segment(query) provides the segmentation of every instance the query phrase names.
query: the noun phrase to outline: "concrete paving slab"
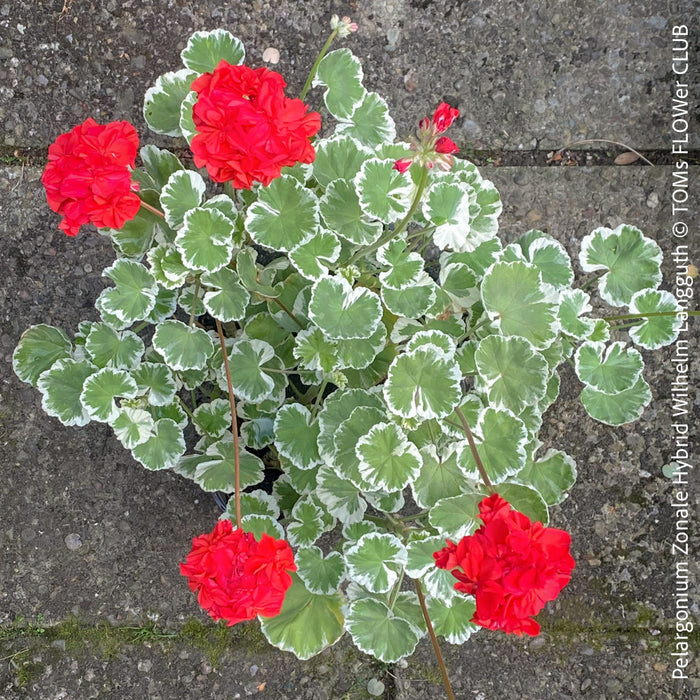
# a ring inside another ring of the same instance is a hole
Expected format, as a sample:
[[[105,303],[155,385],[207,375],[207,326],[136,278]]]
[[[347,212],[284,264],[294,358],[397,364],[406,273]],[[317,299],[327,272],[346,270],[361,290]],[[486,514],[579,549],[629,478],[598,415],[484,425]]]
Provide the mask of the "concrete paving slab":
[[[105,427],[65,428],[42,412],[38,392],[19,382],[11,370],[11,354],[20,334],[30,323],[47,322],[74,331],[80,318],[94,318],[93,302],[103,285],[98,273],[112,258],[107,242],[92,231],[70,240],[55,228],[59,219],[46,209],[37,169],[8,168],[0,173],[0,307],[2,315],[0,342],[0,516],[0,635],[15,630],[3,640],[0,671],[0,698],[160,698],[243,697],[254,694],[270,698],[366,698],[367,681],[376,677],[386,684],[385,698],[421,700],[440,696],[439,677],[430,646],[423,642],[409,664],[383,669],[345,643],[306,664],[266,646],[252,626],[237,628],[223,639],[198,608],[177,570],[193,535],[210,529],[218,513],[211,501],[188,482],[170,473],[149,473],[133,461]],[[529,641],[482,631],[463,648],[446,648],[447,661],[460,698],[693,698],[700,692],[698,660],[692,659],[686,684],[673,684],[674,558],[669,546],[673,525],[671,483],[661,472],[673,452],[670,402],[673,348],[645,354],[654,401],[638,423],[616,429],[592,423],[578,403],[575,378],[566,369],[561,403],[547,414],[543,434],[547,445],[568,450],[578,461],[579,479],[570,499],[554,511],[553,525],[571,530],[577,567],[570,586],[540,617],[544,634]],[[670,169],[669,168],[518,168],[482,169],[501,190],[505,206],[501,226],[508,240],[532,227],[544,228],[562,241],[574,256],[578,241],[595,226],[632,223],[656,240],[665,252],[666,287],[675,269],[669,255],[675,244],[670,231]],[[91,628],[100,624],[135,627],[134,638],[120,629],[100,637]],[[22,616],[36,629],[55,630],[24,636],[15,632]],[[698,419],[697,366],[693,367],[691,405]],[[690,356],[697,357],[697,335],[691,335]],[[697,214],[686,222],[697,233]]]
[[[145,91],[160,73],[180,67],[179,53],[192,31],[224,26],[246,42],[250,64],[260,65],[265,48],[278,48],[281,58],[276,68],[285,75],[293,93],[298,91],[326,34],[330,13],[349,14],[360,23],[360,32],[345,43],[363,60],[367,86],[388,98],[401,135],[409,135],[417,121],[444,99],[459,107],[463,116],[451,135],[462,149],[477,148],[551,150],[588,137],[621,141],[637,149],[665,149],[670,143],[672,24],[693,22],[696,7],[692,0],[678,0],[671,4],[655,0],[605,6],[594,0],[566,0],[562,2],[523,3],[518,0],[395,0],[312,3],[299,0],[180,1],[166,0],[64,0],[3,0],[0,5],[0,143],[9,148],[48,145],[56,136],[89,116],[99,120],[129,119],[145,134],[140,110]],[[698,33],[690,36],[689,56],[697,55]],[[700,137],[696,130],[692,142],[697,149]],[[316,92],[311,103],[320,103]]]

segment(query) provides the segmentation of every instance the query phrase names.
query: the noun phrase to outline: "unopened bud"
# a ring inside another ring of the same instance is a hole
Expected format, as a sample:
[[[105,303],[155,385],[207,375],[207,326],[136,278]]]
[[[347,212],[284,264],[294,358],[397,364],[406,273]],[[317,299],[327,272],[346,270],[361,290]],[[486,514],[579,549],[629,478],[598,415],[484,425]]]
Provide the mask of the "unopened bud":
[[[330,25],[332,30],[337,31],[338,36],[342,38],[347,37],[349,34],[358,30],[358,24],[352,21],[350,17],[345,16],[341,19],[336,14],[331,17]]]

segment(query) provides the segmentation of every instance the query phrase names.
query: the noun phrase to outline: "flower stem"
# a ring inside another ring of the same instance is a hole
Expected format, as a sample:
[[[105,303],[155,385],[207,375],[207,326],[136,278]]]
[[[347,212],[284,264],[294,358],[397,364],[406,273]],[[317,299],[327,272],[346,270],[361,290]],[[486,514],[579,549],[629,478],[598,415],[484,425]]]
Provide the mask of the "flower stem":
[[[421,175],[413,200],[407,213],[398,225],[392,230],[388,231],[375,242],[356,251],[346,264],[348,266],[353,264],[361,257],[376,250],[389,241],[399,236],[406,228],[416,211],[419,205],[428,180],[428,168],[423,167]]]
[[[420,582],[416,578],[415,586],[421,608],[440,669],[445,687],[448,700],[455,700],[447,671],[435,633],[431,622]]]
[[[649,317],[654,317],[675,316],[679,313],[684,313],[690,316],[700,316],[700,311],[688,311],[680,309],[677,311],[651,312],[643,313],[636,313],[626,314],[604,317],[602,319],[608,322],[618,320],[637,319],[641,319]]]
[[[230,371],[227,351],[221,322],[217,319],[215,319],[217,331],[222,351],[224,368],[227,381],[228,391],[232,417],[232,431],[234,446],[234,491],[235,503],[236,523],[238,528],[242,530],[241,511],[240,488],[240,465],[239,442],[236,407],[235,398]]]
[[[324,392],[328,384],[328,380],[324,379],[321,385],[317,395],[314,402],[311,413],[312,419],[314,419],[320,407]]]
[[[316,74],[319,64],[324,57],[338,33],[338,29],[336,28],[331,33],[329,37],[319,53],[311,69],[300,95],[300,99],[303,100],[311,86],[313,80]]]
[[[164,219],[165,217],[164,213],[149,204],[142,199],[141,202],[141,207],[152,213],[157,216]]]
[[[485,468],[478,453],[472,432],[468,423],[460,407],[459,406],[454,409],[456,414],[460,420],[463,429],[466,435],[472,454],[474,458],[481,477],[485,485],[491,494],[495,492],[495,491],[486,472]]]

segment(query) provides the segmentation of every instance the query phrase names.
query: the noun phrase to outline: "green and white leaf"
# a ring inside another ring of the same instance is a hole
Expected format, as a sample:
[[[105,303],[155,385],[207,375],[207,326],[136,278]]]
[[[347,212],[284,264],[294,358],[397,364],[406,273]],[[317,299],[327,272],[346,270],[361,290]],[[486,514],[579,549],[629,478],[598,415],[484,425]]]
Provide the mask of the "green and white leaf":
[[[317,441],[319,430],[318,422],[312,422],[311,412],[301,404],[287,404],[280,409],[276,416],[274,425],[275,445],[279,453],[290,460],[294,465],[301,469],[309,469],[321,462],[318,450]]]
[[[435,227],[433,235],[433,240],[436,246],[442,249],[450,249],[456,251],[472,251],[484,238],[471,234],[470,227],[470,208],[475,204],[476,194],[472,188],[458,183],[438,182],[429,188],[422,209],[424,217]]]
[[[52,367],[57,361],[70,358],[72,353],[72,344],[69,338],[62,330],[46,324],[37,324],[24,331],[16,348],[13,353],[12,359],[13,369],[19,379],[30,384],[35,387],[41,374]]]
[[[183,432],[176,422],[168,418],[161,418],[156,423],[152,435],[146,440],[135,446],[132,450],[133,457],[149,470],[158,470],[175,467],[186,448]]]
[[[177,386],[171,370],[167,365],[159,363],[143,362],[137,367],[131,370],[131,375],[137,385],[139,395],[147,395],[148,403],[155,406],[165,406],[171,404],[175,397]]]
[[[343,277],[323,277],[313,285],[308,310],[310,319],[330,338],[336,340],[359,338],[369,338],[376,331],[382,316],[381,304],[376,294],[363,287],[353,289]]]
[[[331,231],[322,231],[310,240],[297,246],[288,255],[297,270],[306,278],[314,281],[329,273],[328,266],[337,261],[341,251],[341,246],[336,236]]]
[[[125,448],[132,449],[136,446],[146,441],[155,431],[156,423],[152,416],[146,411],[139,408],[121,407],[117,415],[111,423],[111,425],[117,438]]]
[[[206,435],[215,438],[221,438],[231,427],[232,421],[230,403],[227,399],[217,398],[207,403],[200,404],[193,412],[194,418],[193,424],[195,428],[200,435]]]
[[[194,475],[194,479],[202,489],[209,492],[218,491],[229,493],[235,491],[235,453],[233,441],[226,435],[222,440],[212,445],[207,449],[206,454],[195,458],[197,464]],[[264,465],[259,458],[243,449],[239,451],[240,474],[240,488],[244,489],[259,483],[263,479]]]
[[[336,134],[345,134],[355,138],[366,147],[374,148],[383,144],[392,143],[396,137],[396,127],[391,115],[386,101],[375,92],[366,92],[361,102],[355,109],[351,117],[347,118],[340,118],[336,130]]]
[[[495,263],[486,273],[483,280],[481,292],[483,305],[489,317],[505,336],[522,336],[531,342],[535,348],[540,349],[550,344],[556,338],[558,305],[547,292],[536,267],[523,261],[511,263]]]
[[[185,97],[182,102],[180,107],[179,128],[182,134],[190,145],[198,132],[194,123],[193,114],[193,109],[198,100],[199,96],[197,92],[191,90]]]
[[[336,450],[334,439],[341,424],[349,418],[353,410],[360,406],[374,407],[381,410],[385,408],[381,395],[375,392],[370,392],[360,389],[339,389],[324,400],[323,406],[318,415],[318,421],[320,430],[318,440],[319,452],[322,458],[331,464],[334,459]]]
[[[411,540],[406,544],[407,554],[407,560],[405,568],[406,574],[415,579],[421,578],[431,571],[436,568],[435,561],[433,554],[443,548],[446,544],[445,539],[442,535],[435,535]]]
[[[508,482],[499,485],[498,492],[503,498],[509,502],[514,509],[524,514],[533,521],[537,521],[542,523],[546,526],[548,523],[548,510],[546,502],[540,493],[532,487],[513,482]]]
[[[350,118],[361,103],[366,93],[362,84],[363,72],[360,60],[347,49],[340,49],[328,53],[319,64],[313,83],[314,87],[320,85],[327,88],[324,94],[324,101],[330,113],[337,118]]]
[[[252,533],[256,540],[260,541],[264,533],[276,539],[283,539],[285,534],[282,525],[275,519],[267,515],[253,514],[241,517],[242,530]]]
[[[109,367],[105,367],[87,377],[84,383],[80,398],[92,420],[104,422],[110,422],[118,416],[118,407],[114,401],[119,398],[133,399],[138,392],[136,383],[127,371]]]
[[[206,185],[201,175],[193,170],[178,170],[171,175],[161,193],[160,200],[167,224],[173,229],[177,229],[182,225],[187,213],[201,205],[205,197]]]
[[[383,286],[396,290],[401,290],[418,283],[422,277],[424,260],[420,255],[407,249],[406,239],[399,238],[391,241],[380,247],[377,252],[377,261],[387,268],[379,273],[379,278]]]
[[[130,331],[117,332],[108,325],[101,323],[94,323],[85,341],[85,347],[93,363],[100,368],[108,366],[118,369],[132,369],[138,366],[145,350],[144,342],[134,333]]]
[[[580,261],[582,269],[586,272],[607,271],[598,282],[598,288],[601,298],[612,306],[621,306],[630,304],[632,297],[635,293],[645,289],[656,289],[662,280],[660,268],[663,253],[656,242],[644,236],[639,229],[628,225],[621,225],[613,230],[602,227],[595,230],[584,238],[581,243]]]
[[[335,643],[344,633],[344,619],[343,612],[344,596],[339,592],[329,595],[320,595],[308,591],[300,577],[292,572],[292,586],[287,590],[282,608],[278,615],[268,618],[260,617],[262,632],[270,643],[280,649],[294,653],[299,659],[306,660]]]
[[[458,402],[461,395],[461,373],[457,364],[453,359],[445,357],[444,351],[436,345],[428,344],[397,356],[390,366],[386,383],[383,390],[385,399],[391,411],[404,418],[422,420],[445,417],[450,414]]]
[[[381,287],[381,297],[384,304],[391,313],[404,318],[417,318],[428,312],[435,302],[436,293],[438,289],[430,276],[422,271],[418,280],[415,284],[400,290],[396,290],[388,287]]]
[[[308,547],[314,544],[323,532],[324,528],[322,516],[322,510],[309,500],[298,500],[292,511],[291,520],[286,527],[289,544],[293,547]]]
[[[374,491],[394,491],[401,490],[416,478],[423,462],[417,448],[409,442],[401,429],[394,423],[378,423],[371,428],[368,434],[360,438],[356,445],[355,452],[359,461],[359,473]]]
[[[359,489],[349,481],[340,477],[332,466],[324,465],[318,470],[316,494],[321,501],[332,515],[345,524],[351,524],[362,520],[367,506],[366,502],[361,496]]]
[[[284,175],[273,180],[268,187],[258,189],[258,198],[248,209],[245,221],[245,228],[256,244],[275,250],[288,252],[311,239],[319,230],[319,202],[315,195],[292,176]]]
[[[183,164],[176,155],[164,149],[161,149],[154,145],[149,144],[144,146],[140,150],[140,157],[146,172],[151,179],[157,191],[161,191],[172,174],[184,168]]]
[[[489,403],[495,407],[509,409],[517,415],[527,406],[535,404],[545,396],[549,374],[548,364],[542,355],[536,351],[529,341],[521,337],[505,337],[497,335],[490,335],[480,341],[474,356],[477,371],[478,387],[483,389],[488,395]]]
[[[153,346],[163,357],[172,370],[199,370],[205,367],[209,358],[214,353],[214,345],[212,339],[204,330],[186,325],[180,321],[172,319],[159,324],[152,339]]]
[[[617,340],[606,347],[605,343],[584,342],[577,350],[574,357],[576,372],[580,380],[595,390],[608,394],[616,394],[632,387],[638,380],[644,367],[644,363],[640,353],[635,348],[626,348],[626,343]]]
[[[346,551],[345,558],[349,577],[373,593],[388,593],[398,580],[399,575],[406,563],[407,557],[406,549],[399,539],[393,535],[386,533],[368,533],[362,537]]]
[[[550,285],[559,290],[569,287],[574,277],[570,259],[564,247],[554,239],[541,232],[530,231],[519,239],[517,243],[508,246],[503,252],[502,260],[506,262],[525,261],[534,265],[540,272],[543,282]]]
[[[526,448],[528,433],[525,424],[508,410],[488,407],[483,412],[476,426],[473,430],[476,447],[490,481],[494,484],[500,484],[523,468],[526,461]],[[466,442],[461,445],[459,461],[463,469],[474,478],[478,478],[477,466],[469,446]]]
[[[482,180],[477,183],[473,181],[472,185],[476,190],[476,208],[472,212],[472,217],[470,223],[470,237],[477,241],[477,245],[495,236],[499,230],[498,219],[502,210],[502,203],[497,188],[489,180]]]
[[[343,556],[338,552],[331,552],[324,558],[322,551],[316,546],[300,548],[296,553],[295,560],[297,567],[297,575],[304,583],[309,592],[321,595],[329,595],[337,591],[345,576],[345,566]]]
[[[217,210],[201,208],[195,208],[185,212],[183,224],[175,237],[175,246],[180,253],[184,264],[191,269],[208,272],[215,272],[229,263],[233,252],[233,241],[234,227],[230,219]]]
[[[163,286],[159,285],[154,306],[152,310],[144,320],[149,323],[155,325],[160,323],[173,315],[177,308],[178,296],[176,289],[169,289]]]
[[[129,325],[145,318],[153,309],[158,291],[158,286],[154,278],[144,266],[137,262],[124,259],[120,259],[103,271],[103,276],[114,281],[115,287],[105,289],[100,295],[102,307],[105,311],[113,315],[123,323]]]
[[[560,292],[560,304],[558,313],[558,317],[562,332],[577,339],[584,339],[590,337],[595,328],[595,319],[587,318],[581,315],[592,311],[589,295],[584,291],[580,289],[565,289]]]
[[[223,322],[238,321],[244,318],[250,298],[248,291],[242,285],[236,272],[228,267],[224,267],[214,272],[205,273],[201,278],[201,282],[208,288],[203,297],[203,305],[211,315]]]
[[[364,369],[370,365],[385,346],[387,333],[386,328],[382,322],[380,321],[376,329],[369,338],[355,339],[346,339],[337,343],[337,357],[338,367],[345,369],[350,368],[358,370]]]
[[[349,179],[338,179],[331,182],[320,199],[320,213],[326,225],[341,237],[356,245],[368,245],[376,241],[381,235],[383,228],[381,222],[368,220],[362,208],[354,181]]]
[[[684,321],[683,316],[679,315],[681,308],[676,298],[670,292],[658,290],[644,290],[634,294],[631,300],[629,308],[630,313],[650,314],[669,313],[665,316],[648,316],[642,319],[641,323],[629,329],[629,333],[634,342],[645,349],[654,350],[672,343],[676,340]]]
[[[441,267],[439,277],[441,289],[448,294],[452,303],[452,308],[455,312],[460,313],[467,309],[471,308],[479,299],[479,290],[476,276],[469,266],[463,263],[450,263]]]
[[[427,599],[427,608],[436,634],[443,636],[448,643],[455,645],[460,645],[467,641],[472,634],[479,631],[480,627],[470,621],[475,614],[476,606],[473,598],[460,595],[455,597],[450,606],[433,597]]]
[[[360,650],[372,655],[384,663],[393,663],[413,653],[421,635],[417,633],[414,627],[409,621],[397,616],[381,601],[371,598],[361,598],[350,603],[345,622],[345,627],[350,634],[355,644]]]
[[[80,400],[83,384],[91,375],[97,371],[96,367],[86,360],[75,360],[68,358],[57,360],[46,370],[39,375],[36,386],[42,395],[42,408],[50,416],[58,418],[65,426],[81,426],[90,422],[91,416]]]
[[[275,357],[275,352],[270,344],[261,340],[254,339],[250,340],[241,340],[236,343],[229,354],[229,364],[233,386],[238,394],[245,400],[252,403],[256,403],[270,396],[275,388],[275,383],[272,377],[265,372],[264,365]]]
[[[531,486],[540,494],[548,506],[555,505],[563,501],[574,484],[577,476],[576,463],[572,457],[563,451],[549,449],[541,458],[534,461],[529,460],[525,467],[517,475],[517,480]]]
[[[293,352],[294,358],[298,360],[303,368],[313,371],[319,371],[329,375],[336,367],[338,360],[338,347],[336,342],[326,337],[320,328],[313,326],[308,329],[299,331],[296,336]]]
[[[243,43],[228,31],[219,28],[212,31],[198,31],[191,35],[185,48],[181,53],[181,59],[186,67],[197,73],[213,72],[219,62],[223,60],[232,65],[238,65],[243,63],[245,59],[245,51]]]
[[[267,516],[275,520],[280,517],[280,508],[274,496],[261,489],[258,489],[253,491],[241,493],[240,498],[242,516],[257,515]],[[230,499],[227,505],[226,515],[232,515],[235,521],[235,499]]]
[[[581,393],[581,400],[586,410],[591,417],[603,423],[615,426],[635,421],[642,415],[644,408],[651,402],[652,395],[649,387],[641,375],[633,386],[618,393],[610,395],[597,390],[590,386],[585,386]]]
[[[160,285],[170,290],[178,290],[187,281],[188,277],[196,275],[194,272],[184,265],[180,252],[170,245],[163,244],[155,247],[148,251],[147,258],[153,275]]]
[[[182,136],[179,126],[180,108],[182,102],[190,91],[190,85],[197,78],[197,74],[187,69],[182,69],[176,72],[169,72],[158,77],[155,85],[147,90],[145,96],[143,110],[145,120],[151,130],[157,133],[169,136],[178,137]]]
[[[335,451],[331,462],[334,466],[337,474],[343,478],[348,479],[356,486],[364,491],[372,490],[372,486],[364,481],[359,470],[359,462],[356,452],[356,447],[359,439],[367,435],[375,424],[382,422],[387,417],[383,411],[374,407],[359,406],[353,410],[349,417],[340,425],[334,436]]]
[[[322,187],[328,188],[334,180],[341,179],[347,181],[352,180],[359,171],[363,162],[372,156],[372,151],[364,146],[357,140],[347,135],[322,140],[315,146],[316,154],[313,164],[313,176]]]
[[[365,214],[387,223],[391,223],[405,216],[411,204],[411,198],[414,187],[410,177],[394,169],[394,161],[390,159],[383,159],[373,158],[364,162],[359,172],[355,177],[353,181],[357,190],[361,207]]]
[[[440,500],[430,511],[429,522],[435,528],[446,538],[457,541],[463,537],[471,534],[478,528],[479,504],[483,499],[485,495],[472,492]]]
[[[451,446],[444,454],[438,454],[434,446],[428,445],[420,450],[422,456],[423,464],[420,473],[411,486],[414,498],[418,506],[422,508],[430,508],[440,500],[447,497],[456,496],[465,491],[469,488],[469,481],[466,474],[458,464],[456,448]]]

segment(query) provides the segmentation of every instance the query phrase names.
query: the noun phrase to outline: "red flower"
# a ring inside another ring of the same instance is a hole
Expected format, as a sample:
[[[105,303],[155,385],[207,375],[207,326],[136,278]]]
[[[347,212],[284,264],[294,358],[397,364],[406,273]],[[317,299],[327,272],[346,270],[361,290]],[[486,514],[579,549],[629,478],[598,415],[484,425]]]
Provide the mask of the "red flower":
[[[137,214],[141,204],[139,197],[135,192],[138,184],[132,183],[130,170],[134,165],[139,142],[136,130],[130,123],[123,121],[100,125],[90,118],[69,132],[60,135],[49,148],[47,165],[42,176],[42,182],[46,190],[48,204],[52,210],[64,216],[59,226],[67,235],[76,236],[80,226],[90,222],[99,227],[120,228]]]
[[[518,635],[537,635],[541,626],[531,617],[538,613],[548,601],[554,600],[569,580],[575,563],[569,552],[570,535],[564,531],[543,526],[540,522],[533,522],[523,514],[511,509],[511,505],[496,493],[480,502],[480,518],[484,523],[473,535],[465,537],[456,545],[448,540],[446,547],[434,554],[437,567],[449,570],[459,580],[454,589],[476,598],[476,611],[471,621],[484,627]]]
[[[409,169],[413,162],[413,158],[402,158],[395,161],[393,168],[394,169],[401,173],[405,173]]]
[[[282,167],[294,165],[298,162],[309,163],[315,159],[315,151],[309,140],[321,128],[320,115],[316,112],[307,112],[308,108],[301,100],[288,98],[283,94],[286,84],[281,75],[264,67],[255,70],[243,65],[232,65],[222,60],[212,73],[205,73],[194,81],[190,87],[200,95],[193,109],[193,118],[197,133],[192,140],[191,147],[197,167],[206,167],[212,179],[218,182],[230,181],[235,189],[250,189],[255,181],[268,185],[272,179],[279,176]]]
[[[438,134],[447,130],[459,115],[459,110],[450,106],[443,101],[436,110],[432,118],[432,121]]]
[[[279,614],[287,589],[291,586],[292,580],[288,572],[296,570],[292,551],[287,542],[263,534],[259,543],[252,534],[233,528],[230,520],[219,520],[211,534],[204,534],[193,539],[193,545],[185,563],[180,564],[180,572],[188,578],[188,583],[191,590],[198,593],[198,603],[215,619],[226,619],[229,626],[260,615],[271,617]]]
[[[435,149],[437,153],[446,154],[450,154],[457,153],[459,149],[453,141],[447,137],[443,136],[438,138],[435,145]]]

